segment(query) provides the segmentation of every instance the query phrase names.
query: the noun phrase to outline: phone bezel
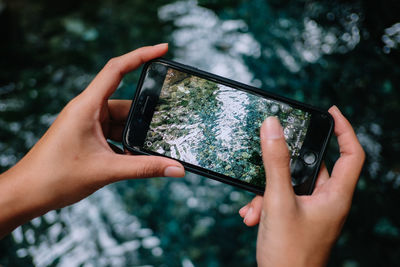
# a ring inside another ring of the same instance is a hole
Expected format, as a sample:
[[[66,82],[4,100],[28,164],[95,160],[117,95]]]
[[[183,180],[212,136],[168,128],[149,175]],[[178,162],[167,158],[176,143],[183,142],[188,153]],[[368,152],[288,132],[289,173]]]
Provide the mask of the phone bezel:
[[[320,151],[311,150],[317,153],[318,158],[312,173],[312,177],[308,179],[302,184],[293,187],[297,194],[311,194],[314,188],[315,184],[328,143],[333,131],[334,122],[332,117],[328,112],[304,103],[299,102],[279,95],[273,94],[264,90],[235,81],[176,62],[162,58],[156,58],[146,63],[143,68],[137,87],[123,134],[123,144],[126,149],[132,153],[146,155],[155,155],[169,157],[150,151],[144,151],[136,148],[129,145],[127,139],[127,132],[134,118],[134,111],[138,106],[138,101],[146,74],[149,67],[152,63],[160,63],[177,70],[225,85],[243,91],[258,95],[261,97],[272,99],[286,103],[292,106],[306,111],[311,113],[312,119],[316,113],[325,116],[329,125],[325,130],[326,134],[323,134],[324,138],[321,142]],[[266,189],[222,174],[179,160],[178,161],[184,165],[185,169],[192,172],[221,182],[239,187],[257,194],[263,194]],[[302,152],[306,143],[304,143],[301,150]],[[307,132],[306,137],[309,136],[309,132]],[[312,128],[309,126],[308,131]]]

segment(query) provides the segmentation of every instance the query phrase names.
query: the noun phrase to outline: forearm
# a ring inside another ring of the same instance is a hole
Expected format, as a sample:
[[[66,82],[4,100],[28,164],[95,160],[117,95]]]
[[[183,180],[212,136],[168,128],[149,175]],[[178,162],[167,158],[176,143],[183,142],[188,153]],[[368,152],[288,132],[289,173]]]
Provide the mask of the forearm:
[[[42,214],[46,213],[49,209],[44,196],[44,192],[40,192],[39,184],[34,182],[38,180],[35,173],[30,173],[30,169],[25,169],[21,162],[1,175],[0,176],[0,238],[5,236],[17,227]]]
[[[265,226],[261,225],[259,229],[257,241],[257,258],[258,266],[262,267],[271,266],[284,267],[288,266],[311,267],[317,267],[326,266],[329,258],[331,249],[336,239],[329,238],[333,235],[327,231],[325,235],[319,234],[315,237],[310,231],[305,228],[300,233],[307,233],[305,234],[299,234],[299,232],[289,231],[283,234],[281,233],[277,234],[265,231]]]

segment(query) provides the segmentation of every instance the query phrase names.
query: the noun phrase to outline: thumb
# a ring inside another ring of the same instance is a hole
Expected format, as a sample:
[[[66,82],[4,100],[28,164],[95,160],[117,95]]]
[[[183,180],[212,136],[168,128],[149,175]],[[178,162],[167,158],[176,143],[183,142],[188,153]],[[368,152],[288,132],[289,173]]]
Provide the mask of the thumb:
[[[288,148],[283,134],[283,130],[277,118],[275,117],[268,117],[261,126],[260,133],[262,156],[266,174],[266,196],[276,198],[287,199],[294,196],[294,191],[291,182],[290,168],[289,164],[290,158]]]
[[[108,161],[106,169],[108,170],[109,174],[108,179],[111,179],[110,183],[111,182],[128,179],[142,178],[159,177],[183,177],[185,173],[184,167],[178,162],[174,160],[162,157],[156,156],[140,156],[124,155],[114,154]]]

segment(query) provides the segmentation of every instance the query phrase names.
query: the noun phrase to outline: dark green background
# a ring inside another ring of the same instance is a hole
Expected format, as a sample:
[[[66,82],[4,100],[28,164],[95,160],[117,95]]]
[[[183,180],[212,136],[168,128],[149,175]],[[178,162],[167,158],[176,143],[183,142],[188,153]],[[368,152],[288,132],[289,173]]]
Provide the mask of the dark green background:
[[[246,68],[251,78],[243,78],[238,71],[230,75],[237,80],[246,81],[270,91],[326,109],[335,103],[351,121],[367,154],[367,159],[356,191],[352,208],[342,234],[333,250],[330,266],[397,266],[400,259],[400,214],[397,207],[400,202],[400,123],[400,25],[399,0],[367,1],[259,1],[202,0],[198,3],[191,1],[104,1],[0,0],[0,167],[2,172],[15,164],[42,135],[65,104],[83,90],[108,59],[144,45],[170,42],[170,51],[167,57],[211,71],[215,62],[219,60],[227,65],[233,60]],[[0,264],[6,266],[76,266],[117,266],[149,264],[159,266],[255,266],[255,251],[256,229],[247,229],[236,212],[252,195],[229,186],[210,181],[204,178],[188,175],[186,180],[160,179],[121,182],[103,189],[86,200],[25,225],[0,242]],[[131,99],[140,72],[136,71],[127,76],[114,97]],[[333,141],[326,156],[329,167],[338,156],[337,144]],[[141,222],[134,234],[128,235],[132,221]],[[135,240],[132,247],[122,253],[115,249]],[[159,241],[147,243],[142,240],[153,236]],[[73,234],[77,228],[75,222],[82,226],[81,232]],[[67,240],[76,240],[67,246],[59,247]],[[77,260],[66,265],[65,257]],[[110,237],[109,242],[104,241],[103,235]],[[75,254],[86,258],[81,261]]]

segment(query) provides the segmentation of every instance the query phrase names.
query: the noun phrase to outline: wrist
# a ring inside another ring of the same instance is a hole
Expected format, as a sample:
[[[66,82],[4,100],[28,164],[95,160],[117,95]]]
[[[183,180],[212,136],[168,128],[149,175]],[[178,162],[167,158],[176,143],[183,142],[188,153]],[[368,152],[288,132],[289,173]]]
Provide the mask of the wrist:
[[[35,176],[35,172],[31,171],[21,162],[16,165],[4,173],[0,174],[0,210],[1,208],[0,217],[0,239],[19,226],[38,216],[45,214],[49,209],[46,204],[43,192],[39,192],[38,177]]]
[[[296,242],[291,244],[287,243],[273,242],[262,242],[257,241],[257,260],[258,266],[264,267],[268,266],[279,267],[293,266],[300,267],[315,267],[326,266],[330,253],[331,248],[333,244],[332,242],[316,244],[309,246],[305,243],[298,243]]]
[[[287,267],[291,266],[302,267],[315,267],[326,266],[329,255],[329,253],[322,253],[318,252],[307,255],[303,253],[297,254],[291,251],[287,251],[281,255],[259,255],[259,252],[257,252],[257,262],[258,266],[263,267]]]

